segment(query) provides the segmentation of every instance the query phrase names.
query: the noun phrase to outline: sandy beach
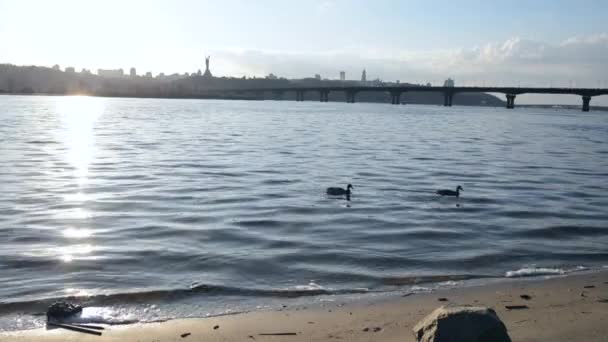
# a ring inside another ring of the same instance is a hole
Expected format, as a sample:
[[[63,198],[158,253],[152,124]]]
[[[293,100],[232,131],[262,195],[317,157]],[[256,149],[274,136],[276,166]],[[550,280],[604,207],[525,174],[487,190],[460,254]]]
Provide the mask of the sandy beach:
[[[494,308],[505,324],[513,341],[608,341],[608,271],[547,279],[522,280],[472,287],[442,290],[431,293],[417,294],[369,303],[356,303],[346,304],[338,302],[315,308],[286,308],[280,311],[246,313],[228,316],[194,319],[178,319],[160,323],[139,324],[107,327],[101,337],[58,329],[38,329],[0,334],[0,341],[143,341],[154,342],[177,341],[356,341],[414,341],[412,327],[422,318],[438,307],[445,305],[478,305]],[[508,309],[507,306],[518,306],[518,309]]]

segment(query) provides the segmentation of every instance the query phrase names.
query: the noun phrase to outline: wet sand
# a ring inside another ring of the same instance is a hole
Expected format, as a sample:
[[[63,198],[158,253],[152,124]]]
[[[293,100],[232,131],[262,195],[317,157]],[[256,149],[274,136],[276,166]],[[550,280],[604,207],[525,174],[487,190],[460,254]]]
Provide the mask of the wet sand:
[[[608,341],[608,271],[589,274],[581,274],[542,280],[521,280],[481,286],[437,291],[432,293],[410,295],[389,300],[383,299],[375,302],[344,304],[338,302],[327,306],[305,309],[288,307],[281,311],[245,313],[229,316],[195,319],[181,319],[158,323],[106,327],[101,337],[58,329],[49,330],[39,329],[0,334],[0,341],[94,341],[98,342],[121,341],[163,342],[168,341],[350,341],[414,341],[412,327],[422,318],[438,307],[444,305],[480,305],[494,308],[505,324],[513,341]],[[519,309],[508,309],[507,306],[526,306]]]

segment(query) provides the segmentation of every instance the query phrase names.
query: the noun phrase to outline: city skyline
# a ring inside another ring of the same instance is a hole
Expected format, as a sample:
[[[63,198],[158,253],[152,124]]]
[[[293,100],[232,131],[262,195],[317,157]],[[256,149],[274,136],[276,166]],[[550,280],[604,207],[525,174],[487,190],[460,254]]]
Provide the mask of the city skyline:
[[[69,0],[53,2],[0,0],[0,63],[51,66],[56,64],[77,69],[128,69],[132,67],[155,74],[191,73],[204,67],[204,56],[214,55],[214,76],[262,77],[271,73],[286,78],[312,77],[317,73],[324,78],[337,79],[343,70],[350,79],[358,79],[362,69],[368,69],[367,78],[425,84],[439,84],[451,76],[460,85],[476,85],[607,87],[608,83],[608,67],[604,61],[608,51],[608,25],[601,14],[608,11],[607,2],[588,0],[575,3],[564,1],[511,2],[511,6],[497,11],[496,5],[478,1],[465,1],[454,4],[448,1],[341,1],[307,0],[295,6],[272,0],[265,5],[235,0],[218,3],[207,1],[134,1],[124,4],[114,1],[89,1],[85,3]],[[540,97],[539,102],[563,102],[564,98]],[[608,104],[608,99],[598,97],[598,104]]]

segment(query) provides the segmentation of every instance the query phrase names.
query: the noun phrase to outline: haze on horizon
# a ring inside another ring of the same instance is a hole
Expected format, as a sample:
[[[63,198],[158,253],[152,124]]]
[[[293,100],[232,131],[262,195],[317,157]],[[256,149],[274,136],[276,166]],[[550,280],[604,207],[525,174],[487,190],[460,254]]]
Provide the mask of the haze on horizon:
[[[335,80],[343,69],[349,79],[359,79],[362,68],[368,70],[368,79],[379,78],[386,81],[441,84],[448,77],[455,78],[458,85],[472,85],[608,87],[608,23],[605,19],[608,12],[608,2],[597,0],[566,1],[562,0],[512,1],[508,5],[485,1],[460,1],[438,0],[416,1],[381,0],[375,1],[355,0],[251,1],[239,0],[211,1],[181,0],[172,1],[62,0],[53,1],[17,0],[0,0],[0,63],[51,66],[55,64],[90,69],[135,67],[140,75],[148,71],[165,74],[191,72],[204,68],[204,55],[212,55],[212,70],[215,76],[264,76],[270,73],[289,78],[311,77],[316,74]],[[580,103],[579,96],[524,95],[517,102]],[[608,95],[594,98],[593,103],[608,105]]]

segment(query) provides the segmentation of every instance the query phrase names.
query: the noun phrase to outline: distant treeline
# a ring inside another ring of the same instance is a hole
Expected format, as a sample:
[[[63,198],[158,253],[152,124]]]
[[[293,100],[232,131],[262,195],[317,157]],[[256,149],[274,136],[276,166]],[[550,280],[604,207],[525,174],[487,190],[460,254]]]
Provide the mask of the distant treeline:
[[[214,93],[213,89],[266,88],[272,87],[358,85],[357,81],[320,80],[312,78],[292,80],[281,78],[247,78],[217,77],[209,78],[196,74],[177,77],[161,77],[127,76],[111,78],[103,77],[86,72],[63,71],[53,68],[30,66],[17,66],[9,64],[0,64],[0,94],[39,94],[62,95],[83,95],[117,97],[172,98],[226,98],[255,99],[272,98],[273,94],[251,93]],[[481,93],[456,94],[453,104],[499,106],[503,105],[503,101],[492,95]],[[408,92],[402,95],[402,100],[407,103],[424,104],[443,104],[443,97],[442,93],[426,92]],[[390,94],[383,92],[362,92],[357,94],[357,102],[390,102]],[[329,101],[345,101],[345,95],[341,92],[332,92],[329,96]],[[319,101],[319,93],[309,92],[305,94],[305,100]],[[283,99],[295,99],[294,92],[286,92]]]

